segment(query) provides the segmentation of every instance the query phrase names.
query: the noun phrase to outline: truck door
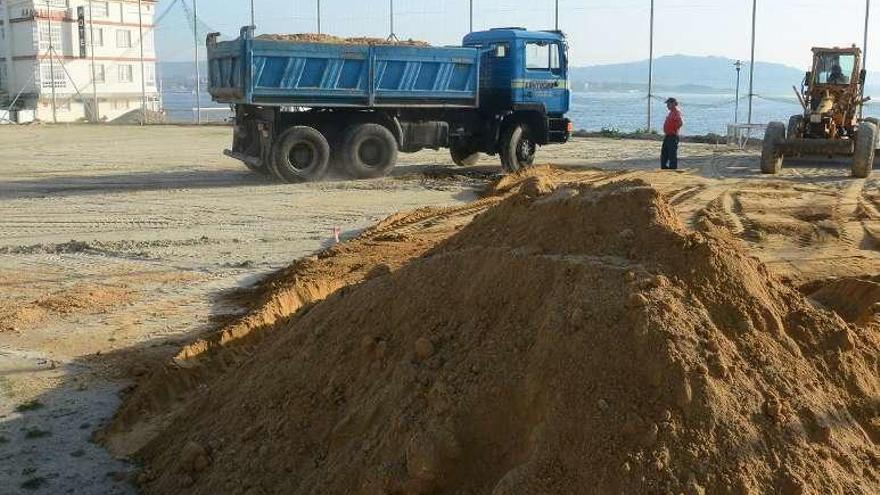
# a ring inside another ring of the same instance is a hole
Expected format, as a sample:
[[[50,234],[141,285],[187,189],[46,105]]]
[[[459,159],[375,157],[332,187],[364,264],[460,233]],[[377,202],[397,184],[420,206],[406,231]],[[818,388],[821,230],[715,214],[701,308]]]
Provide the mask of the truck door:
[[[552,115],[565,114],[569,109],[569,101],[570,97],[567,78],[566,52],[564,43],[559,41],[529,40],[523,40],[524,62],[524,78],[513,81],[514,96],[514,104],[526,107],[532,107],[543,106],[548,114]]]

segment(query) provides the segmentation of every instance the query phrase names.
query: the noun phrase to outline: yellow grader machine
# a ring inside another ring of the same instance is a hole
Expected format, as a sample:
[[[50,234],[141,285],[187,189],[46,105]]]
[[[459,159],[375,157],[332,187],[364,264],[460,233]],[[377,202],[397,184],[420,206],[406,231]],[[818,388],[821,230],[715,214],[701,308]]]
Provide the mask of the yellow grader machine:
[[[853,155],[852,172],[853,177],[865,178],[871,174],[875,154],[880,136],[878,119],[861,119],[862,105],[871,99],[862,95],[866,74],[861,65],[861,50],[853,45],[851,48],[813,48],[813,69],[807,73],[800,89],[794,88],[803,109],[803,114],[792,116],[787,127],[782,122],[771,122],[767,128],[762,150],[761,169],[764,174],[775,174],[779,172],[786,156],[810,155],[830,156],[839,155]]]

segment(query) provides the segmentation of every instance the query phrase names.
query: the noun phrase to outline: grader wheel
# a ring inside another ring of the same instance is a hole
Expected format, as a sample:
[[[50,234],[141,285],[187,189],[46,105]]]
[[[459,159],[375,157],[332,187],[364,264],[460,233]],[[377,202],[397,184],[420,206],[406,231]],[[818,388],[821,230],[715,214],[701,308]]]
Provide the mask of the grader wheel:
[[[858,178],[866,178],[870,176],[873,168],[873,163],[876,151],[877,136],[878,130],[877,126],[870,122],[862,122],[858,127],[854,152],[854,159],[852,169],[852,176]]]
[[[771,122],[767,128],[763,143],[761,161],[761,171],[765,174],[778,174],[782,167],[783,159],[783,155],[777,151],[777,144],[785,138],[786,132],[786,128],[784,124],[780,122]]]

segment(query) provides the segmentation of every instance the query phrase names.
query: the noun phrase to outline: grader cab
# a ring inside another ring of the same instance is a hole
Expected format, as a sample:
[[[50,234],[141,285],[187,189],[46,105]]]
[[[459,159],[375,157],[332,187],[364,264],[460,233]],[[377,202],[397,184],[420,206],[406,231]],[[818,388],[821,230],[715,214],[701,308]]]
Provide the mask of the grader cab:
[[[800,89],[794,88],[803,109],[802,114],[792,116],[787,127],[782,122],[771,122],[767,128],[762,151],[761,168],[763,173],[774,174],[780,172],[785,156],[812,155],[826,156],[847,155],[853,156],[852,175],[861,178],[868,177],[871,172],[880,134],[877,119],[861,119],[862,105],[871,99],[862,95],[866,74],[861,62],[861,50],[854,46],[850,48],[813,48],[813,69],[807,73]]]

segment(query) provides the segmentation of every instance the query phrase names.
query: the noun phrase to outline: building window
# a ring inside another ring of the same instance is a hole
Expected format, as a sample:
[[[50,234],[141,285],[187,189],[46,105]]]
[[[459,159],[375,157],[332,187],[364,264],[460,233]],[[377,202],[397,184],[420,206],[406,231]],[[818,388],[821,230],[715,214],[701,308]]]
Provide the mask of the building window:
[[[118,65],[118,81],[122,83],[129,83],[133,81],[133,69],[132,65],[127,64],[123,65]]]
[[[51,36],[50,33],[50,23],[46,22],[39,22],[39,50],[48,50],[50,46],[54,49],[59,51],[63,49],[62,40],[62,27],[59,22],[51,23]]]
[[[92,1],[91,3],[92,17],[105,18],[109,17],[109,6],[107,1]]]
[[[146,83],[151,86],[155,86],[156,82],[155,73],[155,68],[152,66],[146,66]]]
[[[93,33],[93,38],[92,42],[95,47],[104,47],[104,28],[95,28],[93,27],[87,30],[87,36],[89,36],[89,33]]]
[[[100,64],[95,66],[95,84],[102,83],[106,83],[106,73],[104,64]]]
[[[127,30],[117,30],[117,48],[131,48],[132,44],[131,31]]]
[[[42,88],[52,88],[54,83],[54,88],[65,88],[67,81],[66,75],[63,67],[59,64],[54,64],[44,63],[41,66],[41,84]]]

